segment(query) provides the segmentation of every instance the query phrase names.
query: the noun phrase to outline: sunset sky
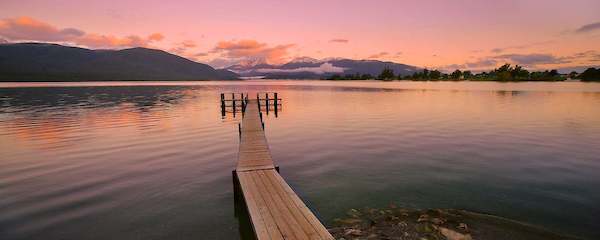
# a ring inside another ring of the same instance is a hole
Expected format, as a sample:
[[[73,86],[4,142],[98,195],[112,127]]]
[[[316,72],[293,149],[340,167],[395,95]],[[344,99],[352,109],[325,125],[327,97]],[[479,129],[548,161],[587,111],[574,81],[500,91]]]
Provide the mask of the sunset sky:
[[[95,0],[78,1],[58,0],[0,0],[0,42],[15,42],[32,41],[53,42],[92,48],[113,48],[118,49],[139,46],[157,48],[217,67],[221,67],[249,60],[258,60],[273,64],[282,63],[297,57],[327,58],[332,57],[387,60],[423,67],[446,69],[489,69],[506,62],[523,65],[532,69],[563,68],[600,65],[600,0],[535,0],[379,1],[232,1],[228,0],[210,1],[147,1],[125,0],[117,1]]]

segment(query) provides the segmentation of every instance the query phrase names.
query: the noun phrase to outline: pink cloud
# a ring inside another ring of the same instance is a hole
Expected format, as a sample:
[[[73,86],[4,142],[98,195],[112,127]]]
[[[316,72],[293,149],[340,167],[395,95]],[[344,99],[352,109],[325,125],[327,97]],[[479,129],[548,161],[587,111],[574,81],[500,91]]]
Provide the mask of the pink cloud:
[[[371,55],[367,58],[372,59],[376,59],[388,56],[390,55],[389,53],[384,51],[385,52],[381,52],[374,54]]]
[[[149,40],[154,41],[162,41],[164,39],[164,35],[163,35],[159,33],[154,33],[148,36],[148,38]]]
[[[35,41],[50,42],[69,43],[83,46],[99,48],[132,47],[144,47],[153,42],[160,41],[165,37],[161,34],[156,32],[147,37],[143,37],[134,35],[123,37],[91,33],[85,33],[84,31],[74,28],[59,28],[48,23],[43,22],[26,16],[4,19],[0,20],[0,35],[10,41]]]
[[[328,42],[337,43],[347,43],[350,41],[347,39],[335,38],[333,39],[332,39]]]
[[[181,45],[186,48],[193,48],[197,47],[197,46],[196,42],[195,42],[191,40],[186,40],[182,42],[181,41]]]
[[[121,47],[147,47],[150,43],[156,41],[155,33],[146,38],[135,35],[124,37],[118,37],[110,35],[87,34],[83,36],[72,40],[74,44],[80,45],[97,48],[108,47],[106,48]]]
[[[25,17],[12,18],[0,20],[0,35],[10,40],[19,40],[42,41],[65,41],[82,36],[84,32],[80,30],[72,28],[59,29],[51,25],[29,17]]]
[[[175,46],[168,50],[169,52],[195,60],[198,55],[196,54],[190,53],[189,50],[193,48],[196,48],[197,46],[196,42],[191,40],[186,40],[179,43],[175,44]]]
[[[272,46],[272,47],[265,43],[261,43],[255,40],[247,40],[231,41],[224,41],[218,42],[214,49],[210,52],[220,54],[224,58],[238,60],[238,62],[250,61],[255,62],[260,62],[272,64],[278,64],[282,63],[289,58],[289,50],[296,45],[294,44],[288,44]]]

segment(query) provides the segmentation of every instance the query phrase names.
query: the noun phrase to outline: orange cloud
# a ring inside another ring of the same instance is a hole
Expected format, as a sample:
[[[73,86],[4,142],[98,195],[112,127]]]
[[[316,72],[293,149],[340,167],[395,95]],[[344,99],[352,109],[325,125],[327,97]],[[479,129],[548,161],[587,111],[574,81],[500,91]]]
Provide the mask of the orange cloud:
[[[90,33],[86,33],[81,30],[73,28],[59,28],[47,23],[25,16],[21,17],[0,20],[0,35],[10,41],[35,41],[68,43],[90,47],[104,47],[108,48],[121,47],[143,47],[148,46],[151,42],[160,41],[165,37],[159,33],[154,33],[147,37],[142,37],[135,35],[124,37],[118,37],[110,35],[106,35]]]
[[[183,56],[190,59],[196,60],[197,54],[190,53],[188,50],[192,48],[196,48],[197,46],[196,42],[191,40],[186,40],[176,44],[175,46],[168,50],[170,52],[177,55]]]
[[[150,40],[155,41],[160,41],[164,39],[164,35],[163,35],[159,33],[155,33],[148,36],[149,41]]]
[[[389,53],[384,51],[385,52],[381,52],[374,54],[371,55],[367,58],[372,59],[376,59],[386,57],[390,55]]]
[[[156,38],[155,34],[149,36],[145,38],[139,36],[133,35],[121,38],[110,35],[88,34],[73,40],[77,45],[82,45],[90,47],[144,47],[148,46],[152,42],[154,42]]]
[[[181,42],[181,45],[186,48],[194,48],[198,45],[193,41],[191,40],[188,40]]]
[[[242,62],[250,60],[254,62],[261,62],[271,64],[279,64],[285,62],[289,56],[288,50],[296,45],[294,44],[277,45],[272,47],[265,43],[261,43],[255,40],[247,40],[231,41],[224,41],[218,42],[215,48],[210,53],[217,53],[221,55],[221,57],[229,58],[231,60],[238,60],[238,62]]]
[[[350,40],[346,39],[334,38],[336,39],[332,39],[328,42],[337,43],[348,43],[349,41]]]
[[[79,37],[85,34],[83,31],[71,28],[60,29],[48,24],[29,17],[20,17],[16,18],[12,18],[0,20],[0,35],[9,40],[50,41],[65,41]]]

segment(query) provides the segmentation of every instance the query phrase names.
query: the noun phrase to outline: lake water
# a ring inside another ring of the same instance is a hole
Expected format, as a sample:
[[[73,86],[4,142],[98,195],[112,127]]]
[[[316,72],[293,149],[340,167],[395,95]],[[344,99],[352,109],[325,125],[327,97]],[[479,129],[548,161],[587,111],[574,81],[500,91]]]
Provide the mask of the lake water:
[[[571,82],[555,83],[397,82],[265,81],[183,82],[41,83],[0,83],[0,239],[240,239],[239,222],[235,216],[231,172],[237,160],[239,116],[220,117],[219,92],[276,90],[283,99],[283,108],[276,118],[272,113],[266,116],[266,133],[273,156],[284,177],[327,226],[351,208],[384,207],[392,203],[409,208],[459,208],[498,215],[590,239],[600,239],[600,84]]]

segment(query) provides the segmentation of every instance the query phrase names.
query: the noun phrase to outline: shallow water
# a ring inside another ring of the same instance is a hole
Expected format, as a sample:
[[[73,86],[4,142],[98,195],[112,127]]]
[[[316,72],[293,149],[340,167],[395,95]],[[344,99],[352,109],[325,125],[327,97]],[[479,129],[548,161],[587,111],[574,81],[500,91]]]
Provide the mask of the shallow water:
[[[281,174],[327,225],[350,208],[383,207],[392,202],[403,207],[426,208],[459,208],[488,213],[523,221],[559,232],[595,239],[600,237],[600,83],[521,83],[419,82],[238,81],[234,82],[176,82],[46,83],[0,83],[0,239],[240,239],[238,221],[235,217],[231,175],[237,156],[237,117],[220,118],[219,92],[276,90],[285,102],[276,119],[272,112],[266,119],[266,133],[274,159],[281,169]]]

